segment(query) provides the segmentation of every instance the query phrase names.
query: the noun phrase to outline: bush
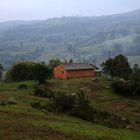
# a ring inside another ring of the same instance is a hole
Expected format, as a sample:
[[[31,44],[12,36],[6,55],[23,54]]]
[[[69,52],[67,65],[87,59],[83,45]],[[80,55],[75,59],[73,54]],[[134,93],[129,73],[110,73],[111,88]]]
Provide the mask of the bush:
[[[53,102],[43,103],[39,101],[35,101],[31,103],[31,107],[38,109],[46,113],[46,112],[49,113],[47,112],[52,112],[56,111],[56,108]]]
[[[72,109],[73,109],[73,108],[75,104],[75,96],[64,93],[57,93],[55,97],[54,98],[54,103],[58,109],[64,111],[68,111]]]
[[[32,102],[31,105],[33,108],[39,108],[37,109],[41,108],[41,103],[38,101],[34,101],[36,102]]]
[[[84,106],[80,104],[83,103],[82,104],[85,102],[82,103],[83,102],[80,103],[76,106],[75,105],[75,109],[74,107],[73,110],[69,113],[72,115],[80,118],[84,120],[91,121],[89,122],[94,122],[94,112],[92,106],[88,105],[89,106]]]
[[[140,86],[139,82],[133,81],[134,80],[128,81],[122,81],[118,80],[113,82],[112,83],[111,85],[115,92],[121,95],[126,96],[135,95],[140,96]]]
[[[69,115],[72,115],[88,121],[93,122],[93,109],[91,105],[90,106],[90,102],[88,98],[86,98],[85,94],[82,92],[78,93],[75,95],[75,103],[73,107],[69,113],[71,114]]]
[[[7,72],[6,77],[6,81],[17,81],[32,80],[38,81],[39,84],[46,82],[45,80],[50,77],[49,76],[50,71],[48,69],[47,65],[44,64],[46,63],[42,63],[32,62],[27,61],[25,62],[20,62],[13,64],[11,69],[8,71]]]
[[[59,111],[67,113],[73,116],[75,116],[87,121],[92,122],[99,124],[106,125],[104,126],[115,128],[124,128],[130,122],[125,122],[121,120],[121,118],[116,115],[111,114],[107,112],[104,112],[100,110],[94,109],[90,104],[90,102],[88,98],[81,92],[74,95],[59,92],[52,98],[54,99],[44,105],[44,103],[36,102],[32,103],[31,106],[35,108],[39,109],[48,113],[48,111],[50,112]],[[42,93],[42,91],[41,91],[39,95],[43,94]],[[43,95],[44,97],[44,92]]]
[[[33,93],[34,96],[45,97],[50,99],[50,98],[54,97],[54,93],[50,91],[47,91],[43,89],[40,87],[36,87]]]
[[[6,75],[6,79],[10,81],[10,80],[13,81],[18,81],[29,80],[33,80],[33,74],[32,76],[33,70],[33,66],[36,64],[33,62],[20,62],[13,64],[12,68],[8,71]]]
[[[140,82],[140,68],[136,70],[133,72],[133,73],[131,78],[136,81],[139,82]]]

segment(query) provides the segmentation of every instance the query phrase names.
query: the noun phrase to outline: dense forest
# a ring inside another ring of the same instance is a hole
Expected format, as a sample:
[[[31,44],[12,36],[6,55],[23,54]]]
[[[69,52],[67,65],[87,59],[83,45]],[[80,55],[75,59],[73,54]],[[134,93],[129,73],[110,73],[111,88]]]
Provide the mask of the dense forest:
[[[41,20],[35,21],[12,21],[0,23],[0,62],[2,62],[4,66],[9,66],[14,62],[18,60],[27,60],[48,61],[52,58],[56,57],[62,59],[68,60],[71,58],[78,62],[89,62],[98,65],[105,59],[109,56],[109,49],[111,53],[111,58],[119,54],[124,54],[129,58],[131,62],[138,63],[140,56],[140,10],[136,10],[128,13],[119,14],[115,15],[94,17],[82,17],[78,16],[74,17],[70,17],[54,18],[42,21]]]

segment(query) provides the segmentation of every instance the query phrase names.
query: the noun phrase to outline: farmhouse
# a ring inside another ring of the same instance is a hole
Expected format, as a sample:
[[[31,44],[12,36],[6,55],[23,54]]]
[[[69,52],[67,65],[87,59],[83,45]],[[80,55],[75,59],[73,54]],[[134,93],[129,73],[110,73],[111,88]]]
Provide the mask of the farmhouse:
[[[95,73],[96,67],[93,65],[85,63],[67,63],[57,66],[53,69],[54,77],[54,78],[59,79],[67,79],[79,77],[90,77],[95,76]]]

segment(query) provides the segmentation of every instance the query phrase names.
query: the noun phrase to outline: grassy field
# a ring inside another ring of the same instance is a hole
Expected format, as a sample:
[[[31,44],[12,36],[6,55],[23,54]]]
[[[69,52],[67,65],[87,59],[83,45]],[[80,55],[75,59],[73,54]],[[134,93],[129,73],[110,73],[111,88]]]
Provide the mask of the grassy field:
[[[36,97],[32,95],[34,87],[36,83],[32,81],[13,83],[0,83],[0,100],[7,101],[10,97],[14,97],[18,103],[15,105],[8,105],[4,106],[0,105],[0,140],[17,140],[21,139],[26,140],[140,140],[140,135],[139,131],[140,129],[139,125],[134,124],[137,121],[139,121],[140,117],[140,104],[139,99],[134,99],[121,97],[113,93],[113,92],[110,88],[110,82],[102,77],[97,79],[89,78],[81,78],[66,80],[68,81],[62,80],[54,80],[56,79],[49,80],[48,87],[53,91],[63,91],[69,93],[77,93],[82,89],[90,98],[94,107],[99,109],[108,111],[113,113],[118,114],[129,119],[134,125],[135,130],[127,129],[114,129],[99,125],[88,122],[65,114],[56,114],[42,111],[32,108],[30,104],[34,101],[48,102],[48,99],[39,97]],[[22,83],[26,83],[28,86],[28,90],[18,90],[17,87]]]

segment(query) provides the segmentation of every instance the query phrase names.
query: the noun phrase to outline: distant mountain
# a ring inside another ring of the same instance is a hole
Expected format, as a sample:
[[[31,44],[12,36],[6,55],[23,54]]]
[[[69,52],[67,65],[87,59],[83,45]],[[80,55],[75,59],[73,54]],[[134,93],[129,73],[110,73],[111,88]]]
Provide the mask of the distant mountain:
[[[16,26],[22,25],[26,25],[33,24],[41,22],[40,20],[34,21],[26,21],[18,20],[14,20],[16,21],[12,21],[0,22],[0,30],[2,30],[6,29],[6,30]]]
[[[128,56],[140,58],[140,9],[127,13],[120,14],[107,16],[91,17],[70,17],[54,18],[42,21],[13,21],[0,23],[0,62],[8,65],[18,60],[32,60],[47,61],[52,58],[68,59],[72,58],[77,61],[81,62],[83,61],[87,61],[91,63],[98,63],[104,59],[108,57],[108,51],[110,48],[112,57],[120,53],[124,54]]]

